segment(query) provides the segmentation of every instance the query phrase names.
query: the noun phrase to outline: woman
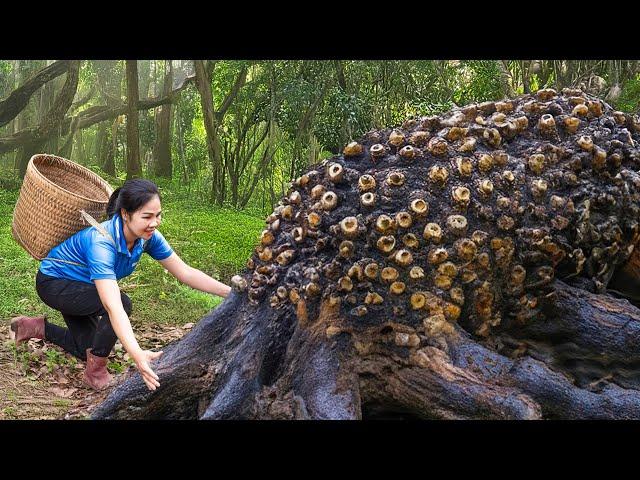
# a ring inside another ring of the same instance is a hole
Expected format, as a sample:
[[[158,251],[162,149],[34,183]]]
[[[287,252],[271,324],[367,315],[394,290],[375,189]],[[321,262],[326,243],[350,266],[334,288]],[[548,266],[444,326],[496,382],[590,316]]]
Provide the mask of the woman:
[[[13,320],[11,326],[17,344],[32,338],[46,339],[86,362],[83,381],[97,391],[107,387],[112,379],[106,368],[108,356],[118,339],[133,360],[148,388],[154,391],[161,383],[149,363],[163,353],[141,349],[136,340],[129,320],[132,304],[128,296],[119,290],[117,281],[133,272],[143,252],[147,253],[184,284],[199,290],[224,297],[230,292],[230,287],[185,264],[169,245],[157,228],[161,221],[161,200],[157,186],[149,180],[135,179],[126,181],[124,185],[113,192],[107,207],[108,220],[96,227],[89,227],[75,234],[51,250],[40,266],[36,279],[36,291],[45,304],[60,311],[68,328],[64,328],[47,322],[45,317],[18,317]]]

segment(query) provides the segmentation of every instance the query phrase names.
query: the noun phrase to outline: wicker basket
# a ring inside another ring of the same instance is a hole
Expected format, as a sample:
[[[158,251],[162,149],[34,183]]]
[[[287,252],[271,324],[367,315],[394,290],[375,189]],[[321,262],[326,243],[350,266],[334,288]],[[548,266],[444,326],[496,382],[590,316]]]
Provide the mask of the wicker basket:
[[[48,154],[36,154],[30,159],[13,216],[12,229],[13,237],[30,255],[39,260],[43,259],[53,247],[87,226],[80,213],[82,209],[100,222],[106,217],[106,209],[112,190],[111,186],[96,174],[84,167],[66,159]]]

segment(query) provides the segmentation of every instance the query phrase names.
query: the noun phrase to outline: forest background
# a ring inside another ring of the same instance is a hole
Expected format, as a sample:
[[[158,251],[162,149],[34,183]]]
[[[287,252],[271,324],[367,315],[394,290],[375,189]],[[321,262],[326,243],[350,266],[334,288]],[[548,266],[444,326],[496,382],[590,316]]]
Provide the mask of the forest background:
[[[68,158],[93,170],[116,188],[128,178],[145,177],[159,184],[163,199],[162,232],[178,254],[190,264],[225,282],[243,267],[264,227],[264,220],[287,190],[289,183],[311,165],[340,152],[345,145],[370,130],[399,126],[408,118],[435,114],[470,103],[501,99],[546,88],[577,87],[604,100],[618,110],[637,114],[640,108],[640,61],[610,60],[484,60],[358,61],[324,60],[0,60],[0,318],[5,326],[13,315],[46,313],[52,322],[64,324],[59,314],[42,304],[33,286],[38,264],[11,238],[11,218],[29,159],[36,153],[49,153]],[[135,273],[120,282],[120,287],[132,297],[134,308],[132,323],[139,329],[152,325],[190,326],[221,300],[181,285],[158,264],[145,256]],[[4,408],[1,412],[0,418],[13,418]]]

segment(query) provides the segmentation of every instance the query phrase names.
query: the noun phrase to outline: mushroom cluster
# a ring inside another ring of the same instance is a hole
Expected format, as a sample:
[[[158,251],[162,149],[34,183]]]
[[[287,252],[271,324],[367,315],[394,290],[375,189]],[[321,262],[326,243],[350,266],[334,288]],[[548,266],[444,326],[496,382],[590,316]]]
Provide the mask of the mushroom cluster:
[[[469,105],[442,115],[411,119],[395,129],[368,132],[361,140],[347,144],[342,154],[323,161],[298,178],[270,216],[244,274],[233,277],[233,287],[246,293],[252,303],[269,302],[271,308],[303,311],[311,323],[318,318],[323,304],[339,308],[341,324],[331,323],[331,335],[339,331],[362,332],[392,328],[395,334],[386,336],[399,347],[414,348],[431,338],[451,332],[454,321],[476,335],[486,336],[507,322],[529,322],[541,317],[544,308],[554,300],[552,279],[581,275],[592,281],[596,292],[606,287],[615,267],[627,259],[640,236],[640,175],[640,118],[614,110],[605,103],[578,90],[543,90],[514,99]]]

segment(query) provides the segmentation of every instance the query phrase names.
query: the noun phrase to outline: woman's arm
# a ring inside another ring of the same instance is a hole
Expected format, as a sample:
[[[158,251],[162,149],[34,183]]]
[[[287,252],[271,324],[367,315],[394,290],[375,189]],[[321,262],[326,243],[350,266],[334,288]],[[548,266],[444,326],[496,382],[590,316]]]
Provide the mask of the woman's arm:
[[[129,318],[123,307],[119,288],[116,280],[104,279],[96,279],[94,281],[101,301],[107,312],[114,331],[125,349],[134,361],[144,380],[150,390],[154,390],[160,385],[158,377],[149,365],[150,361],[160,356],[163,352],[154,352],[141,349],[134,335]]]
[[[182,260],[174,251],[168,258],[159,261],[165,268],[181,282],[195,289],[223,297],[227,297],[231,289],[230,287],[214,279],[205,273],[186,264]]]

